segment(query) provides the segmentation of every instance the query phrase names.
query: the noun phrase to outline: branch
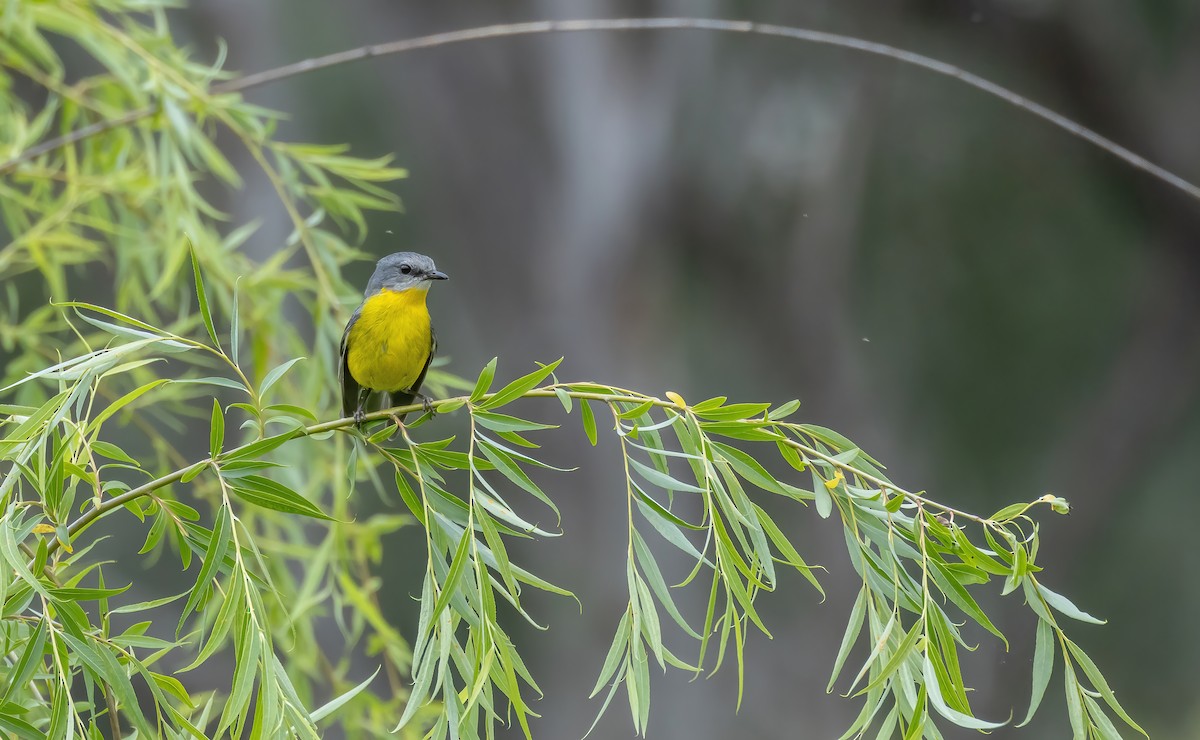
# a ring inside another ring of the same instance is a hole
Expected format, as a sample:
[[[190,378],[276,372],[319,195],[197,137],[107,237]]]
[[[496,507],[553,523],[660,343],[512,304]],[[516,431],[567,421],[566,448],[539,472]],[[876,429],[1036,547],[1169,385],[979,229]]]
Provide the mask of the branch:
[[[794,27],[731,20],[679,17],[675,18],[636,18],[529,22],[478,27],[365,46],[308,59],[214,85],[211,89],[212,94],[233,93],[307,73],[365,59],[477,40],[554,33],[672,30],[699,30],[773,37],[841,48],[890,59],[955,79],[1015,106],[1105,151],[1137,169],[1200,201],[1200,187],[1068,118],[1011,90],[958,67],[918,53],[850,36]],[[157,107],[147,107],[116,118],[95,123],[66,135],[40,144],[0,164],[0,175],[39,156],[90,137],[139,121],[155,113]]]
[[[110,498],[85,512],[67,527],[68,540],[72,539],[98,519],[134,500],[147,496],[225,458],[231,457],[263,440],[257,439],[181,468]],[[980,524],[988,524],[991,520],[949,507],[898,487],[808,445],[781,437],[780,442],[878,485],[892,494],[906,498],[915,503],[934,506],[947,513],[974,521]],[[572,398],[611,404],[616,403],[648,404],[685,413],[691,409],[688,405],[633,393],[605,393],[571,390],[572,383],[558,383],[526,391],[521,398],[554,398],[560,390]],[[287,441],[309,437],[325,432],[343,430],[356,424],[353,417],[344,417],[297,428]],[[415,403],[371,412],[364,416],[364,421],[390,420],[395,416],[426,409],[424,403]],[[430,402],[434,408],[443,405],[461,406],[470,403],[480,403],[494,397],[497,393],[487,393],[473,400],[468,394]],[[61,546],[61,542],[56,538],[48,543],[48,554],[53,555]]]

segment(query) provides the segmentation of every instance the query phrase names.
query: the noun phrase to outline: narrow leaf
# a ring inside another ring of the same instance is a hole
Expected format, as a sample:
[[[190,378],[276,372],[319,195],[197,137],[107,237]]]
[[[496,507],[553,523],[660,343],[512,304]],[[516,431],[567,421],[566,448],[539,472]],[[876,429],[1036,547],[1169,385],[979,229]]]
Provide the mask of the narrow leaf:
[[[470,397],[472,403],[478,402],[487,392],[490,388],[496,369],[498,358],[494,356],[482,370],[477,380]]]
[[[214,397],[210,431],[210,454],[214,459],[219,455],[223,445],[224,433],[224,416],[219,401]]]
[[[312,722],[316,723],[328,716],[344,705],[365,689],[373,680],[378,674],[380,667],[377,667],[376,671],[365,680],[353,688],[328,702],[312,712],[309,717]]]
[[[265,396],[269,389],[296,363],[307,358],[303,357],[297,357],[286,361],[271,370],[266,376],[263,381],[259,391],[260,396]]]
[[[1081,610],[1072,603],[1068,598],[1050,590],[1039,582],[1036,586],[1038,591],[1050,606],[1064,615],[1076,620],[1094,624],[1105,624],[1106,620],[1099,619]]]
[[[1017,726],[1022,727],[1029,723],[1037,711],[1049,682],[1053,668],[1055,652],[1053,642],[1052,628],[1049,622],[1039,619],[1036,635],[1033,668],[1031,699],[1030,705],[1025,719]]]
[[[189,244],[189,249],[194,276],[196,294],[202,319],[208,333],[213,343],[219,350],[221,346],[216,332],[211,311],[205,289],[197,256],[194,247]]]
[[[544,379],[550,375],[561,362],[561,358],[513,381],[484,401],[478,404],[481,409],[490,409],[504,405],[520,397],[540,384]]]
[[[314,504],[286,486],[273,480],[257,475],[248,475],[228,481],[234,493],[244,500],[258,506],[287,513],[298,514],[320,519],[333,521]]]

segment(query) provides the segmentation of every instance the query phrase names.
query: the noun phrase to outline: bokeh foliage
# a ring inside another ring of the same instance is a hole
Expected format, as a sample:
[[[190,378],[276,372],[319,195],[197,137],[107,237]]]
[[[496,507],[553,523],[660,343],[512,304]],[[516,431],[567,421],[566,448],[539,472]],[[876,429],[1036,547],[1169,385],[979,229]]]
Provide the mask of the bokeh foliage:
[[[467,419],[464,438],[425,439],[427,415],[394,435],[389,425],[360,434],[346,420],[318,421],[331,407],[337,341],[354,291],[341,277],[342,266],[364,257],[342,234],[364,235],[364,211],[399,205],[383,185],[404,175],[385,159],[362,160],[333,147],[275,140],[277,114],[212,90],[221,66],[196,63],[170,37],[163,2],[16,2],[0,10],[0,160],[9,160],[56,135],[147,108],[151,115],[6,168],[0,186],[5,245],[0,250],[0,340],[8,357],[4,386],[0,542],[1,729],[20,737],[101,736],[116,729],[166,737],[319,735],[333,721],[351,735],[492,736],[497,723],[516,723],[528,734],[536,685],[503,625],[515,617],[538,623],[521,602],[524,587],[571,595],[508,558],[506,540],[556,535],[526,511],[532,505],[556,508],[542,481],[552,470],[530,438],[553,427],[497,410],[525,398],[544,398],[579,418],[590,441],[608,429],[619,439],[626,486],[616,501],[628,511],[628,603],[595,686],[604,707],[624,688],[636,731],[647,727],[651,665],[701,674],[732,658],[740,675],[746,635],[766,631],[754,602],[777,585],[777,565],[796,569],[819,590],[818,574],[768,512],[764,499],[779,496],[843,526],[850,559],[863,582],[829,683],[861,697],[863,712],[846,735],[941,737],[936,721],[982,730],[998,725],[973,717],[958,657],[980,633],[1004,639],[971,593],[994,580],[1025,599],[1039,624],[1029,716],[1037,709],[1056,661],[1061,659],[1068,711],[1077,737],[1119,737],[1110,714],[1130,723],[1098,670],[1063,630],[1062,618],[1098,622],[1041,582],[1034,507],[1067,508],[1052,495],[983,518],[893,485],[879,463],[832,429],[788,421],[798,407],[652,396],[596,383],[559,383],[553,362],[494,390],[495,361],[471,385],[438,370],[428,385],[439,401],[438,412]],[[261,262],[246,250],[257,225],[232,223],[204,197],[209,188],[241,185],[218,141],[247,151],[273,185],[294,231]],[[426,553],[418,629],[407,636],[382,615],[376,592],[385,536],[413,520],[422,528]],[[188,573],[179,595],[138,601],[129,585],[106,582],[94,522],[111,514],[137,520],[147,564]],[[695,561],[676,587],[660,569],[655,552],[668,544]],[[703,615],[685,615],[671,594],[695,581],[710,594]],[[116,287],[104,305],[66,299],[97,273]],[[218,690],[193,687],[191,671],[216,664],[229,669]],[[383,495],[391,513],[360,516],[354,502],[371,487]],[[374,676],[359,669],[363,654],[380,667]],[[839,681],[852,656],[859,667],[852,679]],[[190,447],[196,428],[208,441],[202,450]]]

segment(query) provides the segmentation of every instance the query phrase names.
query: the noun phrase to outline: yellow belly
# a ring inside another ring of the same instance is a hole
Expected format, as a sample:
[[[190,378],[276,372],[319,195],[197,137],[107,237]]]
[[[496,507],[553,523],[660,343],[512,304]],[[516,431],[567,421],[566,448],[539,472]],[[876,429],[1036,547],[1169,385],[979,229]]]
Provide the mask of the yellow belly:
[[[428,360],[432,347],[431,323],[425,300],[426,290],[410,289],[399,292],[384,290],[366,299],[359,317],[350,331],[347,341],[347,362],[351,376],[363,387],[378,391],[398,391],[411,389]]]

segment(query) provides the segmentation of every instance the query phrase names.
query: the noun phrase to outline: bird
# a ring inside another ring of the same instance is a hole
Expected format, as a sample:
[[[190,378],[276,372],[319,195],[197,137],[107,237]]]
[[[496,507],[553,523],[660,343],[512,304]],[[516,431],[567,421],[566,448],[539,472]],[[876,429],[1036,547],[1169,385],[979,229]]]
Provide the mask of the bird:
[[[361,428],[372,394],[380,393],[381,408],[411,404],[419,396],[430,411],[428,399],[420,395],[420,389],[437,348],[437,341],[425,300],[433,281],[448,280],[448,275],[438,270],[430,257],[413,252],[397,252],[379,259],[365,290],[363,300],[350,317],[341,338],[339,373],[342,389],[342,408],[344,416],[353,418],[356,425]],[[405,419],[401,416],[392,418],[399,424]]]

